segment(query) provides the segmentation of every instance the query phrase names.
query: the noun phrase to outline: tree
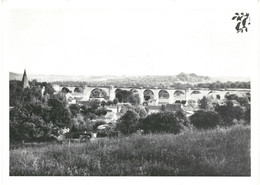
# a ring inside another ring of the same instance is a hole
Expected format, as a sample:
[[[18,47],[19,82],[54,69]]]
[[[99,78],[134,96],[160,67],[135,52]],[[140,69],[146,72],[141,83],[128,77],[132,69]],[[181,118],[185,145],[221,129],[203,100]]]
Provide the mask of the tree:
[[[226,102],[226,105],[221,106],[217,105],[215,108],[215,111],[218,112],[221,118],[222,125],[225,126],[230,126],[234,124],[233,121],[235,119],[239,120],[243,118],[244,112],[244,111],[240,106],[236,106],[236,108],[233,104],[230,100]]]
[[[140,118],[144,118],[147,117],[147,113],[148,114],[146,109],[144,108],[146,107],[139,106],[135,106],[134,108],[133,106],[133,111],[138,114],[138,115]]]
[[[249,102],[249,101],[248,97],[244,96],[242,97],[237,97],[237,99],[236,100],[241,104],[239,105],[246,106],[247,106]]]
[[[94,99],[94,100],[89,101],[89,105],[90,109],[94,112],[97,108],[98,109],[101,103],[99,100]]]
[[[44,82],[40,85],[43,87],[45,87],[44,95],[49,94],[49,95],[53,95],[54,91],[54,88],[53,88],[51,83],[48,83]]]
[[[116,130],[118,130],[124,134],[124,135],[128,135],[137,131],[138,129],[138,124],[139,116],[133,111],[128,110],[119,120],[116,126]]]
[[[10,81],[9,84],[9,95],[10,93],[9,104],[11,106],[16,106],[17,104],[21,104],[23,94],[22,83],[21,81]]]
[[[140,118],[145,118],[147,116],[147,112],[145,108],[141,106],[137,106],[127,105],[128,104],[124,105],[121,107],[120,113],[124,114],[128,111],[132,111],[136,113]]]
[[[51,107],[50,112],[50,121],[51,121],[56,125],[59,127],[63,127],[65,126],[70,127],[71,118],[69,110],[64,102],[59,100],[59,99],[52,98],[48,101],[48,105]]]
[[[116,97],[120,103],[122,102],[126,103],[127,102],[131,103],[133,105],[139,105],[140,103],[140,98],[138,94],[135,94],[131,91],[123,90],[119,89],[116,93]]]
[[[46,138],[52,131],[55,126],[52,122],[51,115],[51,106],[49,106],[47,102],[48,102],[50,97],[48,96],[45,97],[44,102],[42,96],[42,84],[37,82],[38,81],[34,80],[30,82],[30,88],[22,89],[21,82],[11,81],[10,84],[10,101],[10,105],[14,106],[10,113],[10,138],[11,142],[24,140],[27,141],[44,141]],[[49,83],[49,91],[52,87]]]
[[[179,123],[176,113],[170,112],[165,111],[165,112],[154,113],[147,116],[146,118],[142,119],[141,126],[145,133],[170,133],[177,134],[179,133],[181,129],[181,125]]]
[[[202,109],[207,110],[209,108],[208,103],[208,98],[207,100],[206,96],[202,96],[204,97],[200,100],[199,101],[199,108]]]
[[[120,103],[123,102],[127,102],[127,99],[129,92],[130,91],[124,90],[119,89],[116,93],[116,97]]]
[[[228,94],[224,97],[228,100],[237,100],[238,98],[239,97],[235,94]]]
[[[197,111],[191,116],[190,117],[191,124],[196,128],[201,129],[208,129],[215,128],[218,124],[219,126],[220,121],[220,117],[218,113],[213,111],[200,110],[198,111]]]
[[[30,112],[23,107],[14,107],[10,112],[10,138],[11,142],[24,140],[27,141],[41,141],[45,140],[48,135],[52,130],[53,126],[53,124],[45,121],[41,116]]]
[[[175,112],[175,116],[177,119],[179,123],[180,124],[184,126],[189,128],[190,127],[188,118],[187,117],[183,111],[179,110],[180,111]]]
[[[140,98],[138,94],[130,94],[128,98],[128,102],[135,106],[140,104]]]
[[[73,116],[75,116],[80,113],[80,106],[77,104],[71,104],[69,107],[69,109]]]
[[[92,108],[87,107],[84,105],[79,108],[81,108],[81,112],[83,115],[85,119],[87,119],[91,120],[96,118],[97,116],[95,113],[96,108],[94,111]]]

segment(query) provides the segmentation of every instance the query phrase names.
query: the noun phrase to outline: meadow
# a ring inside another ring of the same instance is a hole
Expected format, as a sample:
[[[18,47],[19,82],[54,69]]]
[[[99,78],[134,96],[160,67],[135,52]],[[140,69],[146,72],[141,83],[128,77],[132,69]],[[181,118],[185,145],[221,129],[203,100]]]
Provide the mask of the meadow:
[[[235,126],[221,130],[217,129],[203,131],[193,130],[186,131],[179,135],[167,134],[132,135],[127,137],[120,137],[112,139],[106,138],[99,139],[93,142],[64,144],[52,144],[50,143],[39,146],[28,147],[19,147],[15,149],[10,149],[10,175],[13,176],[112,176],[250,176],[251,172],[250,157],[250,126]]]

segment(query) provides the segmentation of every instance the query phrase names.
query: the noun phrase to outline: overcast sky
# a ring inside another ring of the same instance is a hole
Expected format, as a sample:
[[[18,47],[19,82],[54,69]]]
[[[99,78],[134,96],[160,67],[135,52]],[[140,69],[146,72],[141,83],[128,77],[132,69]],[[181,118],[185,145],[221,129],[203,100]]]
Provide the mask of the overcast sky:
[[[129,0],[125,1],[113,0],[106,1],[102,0],[88,1],[83,5],[68,0],[61,3],[60,9],[56,7],[43,8],[31,7],[9,8],[7,12],[8,23],[6,27],[4,48],[5,60],[10,72],[22,73],[25,68],[29,74],[54,74],[79,75],[174,75],[183,72],[212,76],[250,76],[255,57],[256,36],[256,0],[233,0],[229,1],[223,0],[214,1],[174,0]],[[230,20],[237,12],[250,13],[251,21],[247,33],[237,33],[235,27],[237,22]]]

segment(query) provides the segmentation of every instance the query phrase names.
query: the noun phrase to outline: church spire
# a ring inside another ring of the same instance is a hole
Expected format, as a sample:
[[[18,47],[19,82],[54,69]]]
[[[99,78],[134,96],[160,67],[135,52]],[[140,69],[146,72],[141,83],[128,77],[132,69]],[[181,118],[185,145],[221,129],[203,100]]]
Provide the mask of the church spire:
[[[29,87],[29,84],[26,72],[26,70],[24,70],[24,72],[22,80],[22,85],[23,89]]]

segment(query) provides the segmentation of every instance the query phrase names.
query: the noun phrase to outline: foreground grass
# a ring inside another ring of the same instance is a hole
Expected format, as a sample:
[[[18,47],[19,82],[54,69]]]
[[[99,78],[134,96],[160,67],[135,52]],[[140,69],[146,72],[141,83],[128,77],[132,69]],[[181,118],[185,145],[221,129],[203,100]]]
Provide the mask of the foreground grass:
[[[135,135],[114,139],[105,139],[99,140],[93,143],[81,143],[69,145],[65,144],[60,145],[56,144],[51,144],[40,147],[32,147],[15,149],[10,151],[10,175],[68,175],[117,176],[121,175],[126,176],[138,176],[142,175],[147,176],[153,175],[170,176],[250,176],[250,127],[239,126],[225,130],[197,131],[190,131],[180,135],[163,134],[153,135]]]

